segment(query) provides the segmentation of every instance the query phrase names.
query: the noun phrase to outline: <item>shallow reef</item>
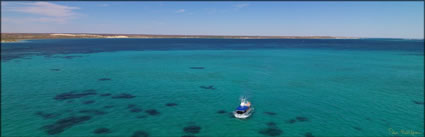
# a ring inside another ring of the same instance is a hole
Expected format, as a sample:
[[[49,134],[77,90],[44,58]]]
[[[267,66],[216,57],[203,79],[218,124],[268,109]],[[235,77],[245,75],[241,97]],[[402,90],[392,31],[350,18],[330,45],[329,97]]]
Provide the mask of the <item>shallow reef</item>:
[[[94,130],[93,133],[98,134],[106,134],[111,132],[111,130],[107,128],[98,128]]]
[[[101,78],[97,80],[102,81],[108,81],[113,79],[107,78]]]
[[[306,122],[310,120],[306,117],[300,116],[295,117],[294,119],[286,120],[286,123],[292,124],[298,122]]]
[[[49,69],[52,71],[60,71],[62,69]]]
[[[92,100],[87,100],[89,101],[84,101],[83,104],[92,104],[96,101]]]
[[[107,105],[102,108],[113,108],[113,106],[111,105]]]
[[[221,114],[228,113],[224,110],[221,110],[217,111],[217,113]]]
[[[96,95],[97,93],[95,91],[91,90],[87,90],[80,93],[77,93],[73,92],[73,91],[60,94],[57,95],[53,98],[56,100],[63,100],[72,99],[79,98],[92,95]]]
[[[134,132],[132,136],[130,137],[149,137],[149,133],[148,133],[144,131],[139,130],[135,132]]]
[[[45,119],[50,119],[59,117],[61,114],[55,113],[47,113],[39,111],[34,114],[38,116],[39,116]]]
[[[127,108],[133,108],[137,106],[134,104],[129,104],[128,103]]]
[[[203,67],[190,67],[190,69],[206,69]]]
[[[215,90],[216,88],[212,85],[208,85],[210,86],[200,86],[200,88],[204,89],[208,89]]]
[[[193,135],[182,135],[184,136],[180,136],[183,137],[197,137]]]
[[[312,133],[311,132],[307,132],[303,135],[306,137],[314,137]]]
[[[424,105],[424,102],[422,101],[423,102],[419,101],[413,101],[414,103],[420,105]]]
[[[263,129],[259,131],[259,133],[267,136],[278,136],[282,134],[283,132],[283,131],[276,127],[270,127]]]
[[[183,131],[186,133],[195,134],[200,133],[201,127],[200,126],[190,125],[192,126],[187,126],[183,128]]]
[[[306,117],[300,116],[298,116],[296,117],[297,121],[302,122],[308,121],[310,120]]]
[[[355,130],[362,131],[362,128],[358,127],[353,126],[355,127],[353,127]]]
[[[175,103],[168,103],[165,105],[169,107],[176,106],[178,105]]]
[[[121,94],[113,96],[111,97],[114,99],[130,99],[135,97],[137,97],[127,93],[121,93]]]
[[[153,116],[158,115],[161,113],[154,109],[150,109],[148,110],[144,111],[148,114]]]
[[[59,56],[45,55],[46,58],[58,58],[67,59],[71,59],[80,57],[84,57],[82,56],[76,56],[78,55],[72,56]]]
[[[56,57],[58,58],[71,59],[79,57],[84,57],[82,56],[64,56],[62,57]]]
[[[113,94],[108,93],[102,93],[104,94],[100,94],[100,96],[109,96]]]
[[[55,135],[61,133],[66,130],[66,129],[71,127],[82,123],[91,119],[91,116],[72,116],[70,117],[64,118],[57,121],[55,123],[43,126],[43,127],[41,128],[45,130],[47,134],[51,135]]]
[[[107,113],[107,112],[99,110],[93,109],[83,109],[85,110],[81,110],[78,112],[85,114],[100,115],[108,114]]]
[[[278,114],[277,113],[273,112],[264,112],[265,114],[273,116]]]
[[[82,91],[84,92],[95,92],[97,90],[93,89],[88,89],[86,90]]]

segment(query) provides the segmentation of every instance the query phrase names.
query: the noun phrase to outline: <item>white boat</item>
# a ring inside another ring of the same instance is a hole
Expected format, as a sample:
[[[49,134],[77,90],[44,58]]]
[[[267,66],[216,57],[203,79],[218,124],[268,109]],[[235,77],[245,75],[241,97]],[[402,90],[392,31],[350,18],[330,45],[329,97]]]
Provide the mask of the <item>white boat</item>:
[[[253,113],[254,109],[251,105],[251,103],[245,98],[241,98],[241,104],[237,107],[235,111],[233,111],[234,116],[237,118],[244,119],[249,117]]]

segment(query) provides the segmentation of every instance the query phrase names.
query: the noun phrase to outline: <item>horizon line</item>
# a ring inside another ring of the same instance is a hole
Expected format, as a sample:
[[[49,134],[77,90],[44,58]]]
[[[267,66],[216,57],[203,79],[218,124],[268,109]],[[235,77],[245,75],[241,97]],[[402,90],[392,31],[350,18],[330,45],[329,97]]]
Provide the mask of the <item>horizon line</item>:
[[[86,33],[82,32],[80,33],[76,33],[62,32],[58,33],[46,32],[1,32],[1,34],[95,34],[118,35],[142,35],[161,36],[217,36],[236,37],[325,37],[344,38],[356,38],[360,39],[365,38],[379,38],[386,39],[384,38],[393,39],[425,39],[423,38],[412,38],[392,37],[368,37],[350,36],[340,36],[320,35],[307,35],[303,36],[297,35],[219,35],[215,34],[211,35],[199,34],[152,34],[132,33],[90,33],[92,32]]]

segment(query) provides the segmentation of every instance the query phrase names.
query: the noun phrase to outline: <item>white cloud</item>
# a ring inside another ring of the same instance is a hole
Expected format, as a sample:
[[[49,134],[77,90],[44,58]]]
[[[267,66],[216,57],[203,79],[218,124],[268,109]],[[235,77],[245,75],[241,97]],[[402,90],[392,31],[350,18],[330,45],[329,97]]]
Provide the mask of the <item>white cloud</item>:
[[[61,17],[68,16],[72,16],[77,14],[72,10],[79,9],[78,7],[73,7],[56,4],[47,2],[35,2],[33,3],[20,3],[15,6],[11,6],[7,5],[5,10],[8,11],[18,12],[25,13],[40,15],[45,16]]]
[[[237,4],[233,6],[237,9],[239,9],[249,6],[250,4],[245,3],[243,4]]]
[[[185,12],[185,9],[180,9],[175,12],[177,13],[181,13]]]
[[[74,7],[56,4],[48,2],[42,2],[22,3],[18,2],[16,3],[8,3],[6,4],[2,3],[2,8],[7,12],[16,12],[30,14],[34,15],[38,15],[38,17],[15,18],[11,18],[7,21],[17,22],[21,21],[36,22],[45,22],[66,23],[68,20],[76,18],[77,14],[77,13],[73,11],[79,9],[78,7]]]

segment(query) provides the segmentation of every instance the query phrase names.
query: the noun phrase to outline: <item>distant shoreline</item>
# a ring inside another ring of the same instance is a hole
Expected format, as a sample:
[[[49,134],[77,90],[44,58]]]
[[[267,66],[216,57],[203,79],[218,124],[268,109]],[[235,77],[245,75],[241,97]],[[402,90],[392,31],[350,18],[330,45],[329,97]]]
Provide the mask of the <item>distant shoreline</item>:
[[[23,40],[40,39],[56,39],[89,38],[115,38],[113,39],[120,38],[148,38],[146,39],[155,38],[203,38],[226,39],[359,39],[355,37],[346,37],[324,36],[237,36],[215,35],[161,35],[139,34],[101,34],[79,33],[1,33],[1,42],[3,43],[18,42]]]

